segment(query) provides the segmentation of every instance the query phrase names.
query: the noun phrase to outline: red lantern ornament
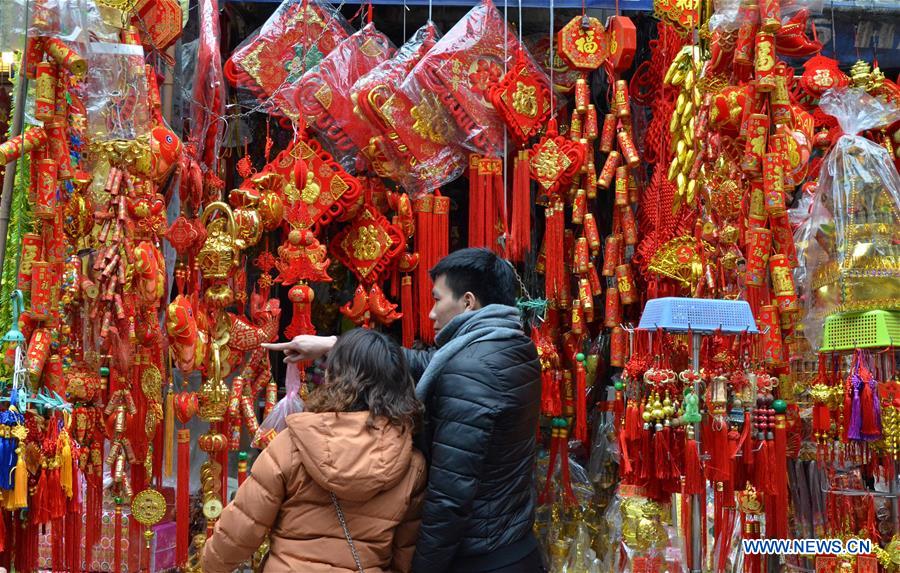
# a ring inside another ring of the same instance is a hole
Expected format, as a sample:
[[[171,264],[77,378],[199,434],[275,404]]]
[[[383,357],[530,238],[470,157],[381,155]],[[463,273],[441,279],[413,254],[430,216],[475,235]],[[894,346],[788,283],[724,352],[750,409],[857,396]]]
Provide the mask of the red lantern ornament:
[[[636,28],[631,18],[624,16],[612,16],[607,20],[608,40],[608,55],[607,59],[614,73],[622,73],[631,67],[636,51]]]
[[[516,63],[499,82],[490,89],[490,97],[494,107],[504,120],[517,144],[523,145],[536,135],[551,113],[551,95],[548,78],[530,63],[523,52],[520,52]]]
[[[586,16],[576,16],[558,32],[557,38],[559,53],[563,60],[575,69],[586,72],[597,70],[603,63],[609,54],[606,33],[602,24],[597,18]]]

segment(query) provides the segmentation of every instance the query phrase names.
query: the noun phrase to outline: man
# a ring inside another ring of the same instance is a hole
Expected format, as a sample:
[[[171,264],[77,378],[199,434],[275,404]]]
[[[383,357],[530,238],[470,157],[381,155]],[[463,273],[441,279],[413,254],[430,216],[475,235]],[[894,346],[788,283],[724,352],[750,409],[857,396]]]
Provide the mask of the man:
[[[532,532],[534,508],[533,467],[540,398],[540,368],[534,343],[523,333],[519,313],[515,306],[516,280],[511,265],[487,249],[465,249],[451,253],[431,269],[434,303],[429,316],[434,322],[437,349],[426,351],[405,351],[417,383],[416,393],[426,406],[426,420],[421,442],[431,467],[413,569],[417,573],[471,572],[536,573],[543,570],[541,554]],[[287,343],[266,345],[268,349],[285,351],[287,362],[315,359],[329,351],[336,337],[300,336]]]

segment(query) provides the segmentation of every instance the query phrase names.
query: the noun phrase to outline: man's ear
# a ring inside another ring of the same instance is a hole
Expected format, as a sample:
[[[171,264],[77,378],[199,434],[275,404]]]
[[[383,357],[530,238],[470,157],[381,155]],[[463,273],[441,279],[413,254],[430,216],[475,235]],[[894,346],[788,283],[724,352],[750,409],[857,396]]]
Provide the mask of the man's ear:
[[[475,296],[471,291],[467,291],[463,296],[463,300],[466,306],[466,310],[476,310],[480,308],[480,305],[477,298]]]

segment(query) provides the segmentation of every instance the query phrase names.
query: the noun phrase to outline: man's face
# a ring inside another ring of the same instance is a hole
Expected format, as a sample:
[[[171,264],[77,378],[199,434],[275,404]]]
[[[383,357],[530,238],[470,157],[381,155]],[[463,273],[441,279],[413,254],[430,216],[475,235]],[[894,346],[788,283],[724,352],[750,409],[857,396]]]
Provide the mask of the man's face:
[[[436,333],[442,329],[446,324],[456,316],[472,308],[472,302],[474,298],[471,293],[467,293],[462,297],[456,298],[446,282],[444,274],[435,280],[432,292],[434,303],[429,315],[434,324],[434,329]]]

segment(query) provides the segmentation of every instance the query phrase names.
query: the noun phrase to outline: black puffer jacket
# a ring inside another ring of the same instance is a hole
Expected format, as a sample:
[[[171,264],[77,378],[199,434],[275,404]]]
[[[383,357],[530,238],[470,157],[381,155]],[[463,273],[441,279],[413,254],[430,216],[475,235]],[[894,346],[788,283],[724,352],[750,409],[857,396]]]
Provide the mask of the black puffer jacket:
[[[531,534],[534,514],[533,470],[540,403],[540,368],[534,343],[523,333],[498,328],[490,339],[473,341],[450,355],[436,359],[436,351],[406,351],[414,377],[418,382],[432,360],[443,363],[439,376],[433,380],[425,402],[426,422],[422,437],[430,469],[420,533],[413,565],[413,572],[480,571],[502,567],[523,558],[536,547]],[[479,312],[458,316],[437,335],[438,347],[452,344],[453,339],[491,324],[479,324]]]

